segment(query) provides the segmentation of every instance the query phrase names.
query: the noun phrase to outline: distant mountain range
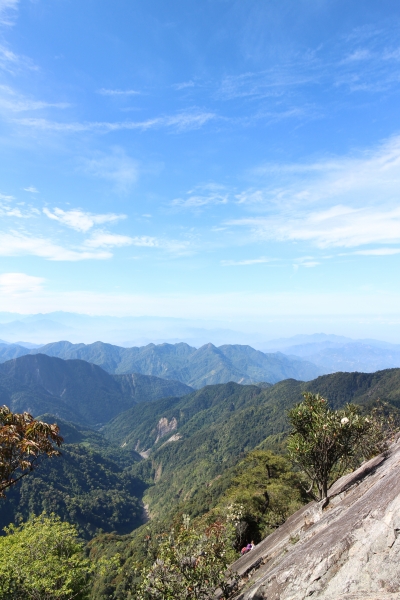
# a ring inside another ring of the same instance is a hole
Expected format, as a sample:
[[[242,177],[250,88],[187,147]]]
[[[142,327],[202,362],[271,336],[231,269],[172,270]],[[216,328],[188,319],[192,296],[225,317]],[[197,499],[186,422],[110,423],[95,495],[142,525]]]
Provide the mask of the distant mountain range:
[[[300,335],[289,338],[270,341],[266,351],[278,351],[293,357],[305,359],[317,365],[326,373],[341,371],[373,372],[377,370],[400,367],[400,346],[376,340],[354,340],[341,336],[321,334]]]
[[[340,371],[349,372],[373,372],[384,369],[400,367],[400,345],[370,339],[354,340],[342,336],[314,334],[270,341],[262,352],[247,345],[227,344],[217,347],[210,343],[197,348],[182,342],[174,344],[149,344],[145,346],[125,347],[99,342],[91,344],[73,344],[67,341],[56,342],[37,347],[27,341],[15,345],[0,340],[0,363],[15,358],[29,354],[41,353],[66,359],[76,358],[96,364],[111,374],[122,374],[135,372],[167,379],[176,379],[197,389],[203,386],[232,381],[248,384],[263,381],[273,383],[291,377],[301,380],[310,380],[319,375]]]
[[[142,401],[150,401],[168,396],[181,396],[191,392],[192,388],[178,381],[168,380],[140,374],[111,375],[99,367],[82,360],[65,360],[40,354],[23,356],[0,364],[0,404],[5,404],[18,413],[27,410],[35,416],[45,413],[50,413],[54,415],[79,424],[97,427],[107,422],[121,412]]]
[[[248,346],[236,345],[225,345],[218,348],[211,344],[207,344],[198,349],[184,343],[172,344],[149,345],[142,347],[125,348],[99,342],[92,344],[74,344],[64,341],[46,345],[40,348],[30,350],[19,346],[0,346],[0,361],[39,353],[64,359],[79,359],[98,365],[111,374],[127,374],[132,372],[180,381],[195,388],[231,381],[247,384],[263,381],[272,383],[289,378],[304,380],[310,380],[322,373],[322,369],[301,358],[290,358],[281,353],[266,354]]]
[[[228,346],[247,345],[268,354],[281,353],[294,360],[303,359],[319,368],[308,374],[294,373],[294,377],[301,379],[311,378],[323,373],[346,371],[373,372],[378,369],[400,368],[400,345],[371,339],[352,339],[348,337],[321,333],[309,335],[299,335],[267,341],[269,337],[265,325],[258,330],[254,324],[249,324],[244,331],[235,330],[208,321],[146,316],[136,317],[93,316],[59,311],[50,313],[25,315],[16,313],[0,313],[0,362],[26,354],[28,350],[51,345],[57,340],[68,340],[75,346],[87,345],[92,347],[94,341],[100,339],[112,346],[125,349],[143,348],[153,344],[159,346],[166,344],[173,346],[182,343],[199,350],[210,343],[219,349]],[[105,357],[104,368],[110,372],[126,372],[130,370],[164,377],[159,371],[129,367],[126,371],[123,365],[125,359],[116,358],[118,365],[113,367],[112,362],[116,359]],[[196,381],[196,377],[180,379],[194,387],[226,381],[226,379],[206,379],[202,376]],[[246,376],[245,382],[254,381],[253,376],[245,371],[242,375]],[[73,355],[68,358],[79,358],[103,365],[95,360]],[[232,374],[232,381],[239,381],[237,372]],[[282,377],[292,376],[283,368]],[[273,381],[280,379],[280,374]]]

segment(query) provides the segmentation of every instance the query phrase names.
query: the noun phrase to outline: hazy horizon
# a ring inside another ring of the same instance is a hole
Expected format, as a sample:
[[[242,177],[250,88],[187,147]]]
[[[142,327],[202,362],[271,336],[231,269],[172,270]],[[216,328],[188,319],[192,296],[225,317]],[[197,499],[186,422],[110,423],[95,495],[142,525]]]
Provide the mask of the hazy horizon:
[[[51,313],[25,314],[0,312],[0,340],[9,343],[25,342],[40,345],[63,340],[75,343],[91,343],[98,341],[124,346],[183,342],[198,347],[210,342],[215,345],[232,344],[246,344],[261,350],[268,349],[272,345],[279,349],[277,342],[300,338],[331,338],[364,341],[374,340],[394,344],[400,343],[395,331],[382,335],[384,329],[381,324],[377,324],[376,335],[364,326],[349,328],[350,323],[340,325],[331,321],[331,329],[324,330],[311,323],[302,323],[299,319],[282,322],[278,320],[266,322],[249,321],[245,322],[156,317],[152,316],[118,317],[103,315],[93,316],[59,311]]]

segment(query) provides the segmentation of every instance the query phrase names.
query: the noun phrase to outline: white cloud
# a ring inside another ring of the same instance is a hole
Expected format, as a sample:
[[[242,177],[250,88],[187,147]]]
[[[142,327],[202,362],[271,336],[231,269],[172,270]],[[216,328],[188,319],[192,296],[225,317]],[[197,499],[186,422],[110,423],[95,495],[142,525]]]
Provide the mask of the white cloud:
[[[21,70],[37,70],[38,68],[33,62],[32,60],[25,56],[16,54],[7,46],[1,43],[0,44],[0,69],[1,69],[14,75]],[[1,25],[1,19],[0,21],[0,27]]]
[[[133,238],[124,235],[112,234],[105,232],[95,232],[91,238],[85,241],[85,246],[92,248],[107,247],[116,247],[129,246],[133,244]]]
[[[20,60],[18,56],[8,48],[0,43],[0,65],[2,68],[6,68],[10,65],[14,65],[14,66],[18,64]]]
[[[0,200],[7,201],[7,202],[11,201],[15,199],[16,198],[10,195],[7,195],[0,193]]]
[[[355,50],[343,60],[343,63],[367,60],[372,58],[372,54],[370,50],[366,48],[359,48]]]
[[[308,62],[304,57],[301,66],[294,64],[281,65],[268,70],[256,72],[249,72],[238,75],[233,75],[227,76],[223,79],[217,92],[217,98],[225,100],[232,100],[238,98],[254,98],[279,97],[283,95],[288,89],[306,85],[310,83],[316,84],[321,75],[315,67],[313,61]]]
[[[268,187],[251,188],[236,195],[237,206],[258,214],[230,220],[226,224],[249,228],[252,233],[250,240],[305,241],[322,248],[331,247],[354,247],[372,244],[400,244],[400,136],[395,136],[374,150],[350,156],[303,164],[283,165],[267,165],[253,172],[253,176],[268,181]]]
[[[13,232],[9,233],[0,233],[0,256],[35,256],[54,261],[77,261],[94,259],[101,260],[112,258],[112,254],[106,251],[92,252],[94,251],[68,249],[52,242],[52,241],[42,237],[35,237],[22,234],[18,232]]]
[[[4,273],[0,275],[0,287],[1,293],[5,294],[26,293],[38,292],[42,290],[42,285],[45,280],[44,278],[27,275],[23,273]]]
[[[191,253],[190,247],[190,243],[186,241],[181,241],[172,239],[158,238],[153,237],[149,236],[137,236],[132,238],[132,245],[138,247],[157,248],[169,253],[169,255],[173,255],[178,256],[186,255]]]
[[[173,88],[178,91],[189,88],[193,88],[195,85],[195,83],[191,80],[189,81],[180,83],[172,85]]]
[[[179,206],[185,208],[198,208],[212,204],[227,204],[229,199],[229,195],[224,186],[213,184],[209,184],[204,186],[200,186],[194,190],[189,191],[186,198],[176,198],[170,203],[174,206]]]
[[[23,210],[18,206],[14,206],[10,203],[15,199],[11,196],[7,196],[0,193],[0,216],[3,217],[28,218],[35,216],[41,213],[35,208],[31,207],[27,209]],[[20,203],[21,206],[25,203]]]
[[[134,90],[107,89],[103,88],[99,90],[98,89],[98,93],[102,95],[111,96],[128,96],[139,95],[142,93],[141,92]]]
[[[233,260],[222,260],[221,263],[222,266],[243,266],[259,264],[263,264],[272,262],[272,261],[276,259],[272,259],[265,257],[259,257],[261,258],[253,259],[241,260],[237,261]]]
[[[11,207],[0,204],[0,216],[14,217],[19,218],[27,218],[31,216],[31,214],[25,214],[17,207]]]
[[[316,203],[331,204],[349,204],[355,206],[364,206],[368,204],[397,202],[400,195],[400,136],[394,136],[371,151],[360,152],[356,155],[324,160],[316,162],[287,165],[267,165],[254,170],[252,174],[272,182],[269,186],[261,189],[252,189],[244,191],[237,199],[243,204],[250,203],[266,204],[271,202],[292,209],[305,204],[311,205]]]
[[[131,246],[138,247],[160,249],[171,254],[181,255],[183,253],[187,253],[189,244],[185,242],[160,238],[149,236],[129,236],[109,233],[105,231],[96,231],[90,238],[85,241],[84,246],[90,248],[100,248],[123,247]]]
[[[93,227],[93,226],[110,222],[115,222],[126,218],[126,215],[109,213],[107,214],[95,214],[76,209],[65,211],[59,208],[55,208],[53,212],[46,208],[42,209],[46,216],[78,231],[86,232]]]
[[[361,250],[353,253],[359,255],[372,256],[387,256],[400,254],[400,248],[376,248],[374,249]]]
[[[300,257],[295,260],[295,261],[293,265],[294,269],[298,269],[299,267],[312,268],[317,266],[321,263],[313,259],[313,257]]]
[[[121,191],[128,191],[131,186],[137,181],[138,175],[138,162],[126,155],[122,149],[118,148],[114,148],[112,154],[107,156],[103,155],[99,155],[91,159],[83,160],[84,170],[91,175],[108,180],[114,183],[117,189]]]
[[[35,194],[39,193],[39,191],[33,186],[29,186],[31,187],[23,188],[24,191]]]
[[[308,241],[321,248],[334,247],[355,247],[363,245],[381,243],[400,243],[400,207],[389,210],[368,207],[359,209],[343,206],[335,206],[326,210],[312,212],[297,218],[284,218],[280,217],[270,218],[257,217],[232,220],[229,224],[250,226],[256,238],[263,239],[274,239],[280,241]]]
[[[156,238],[148,236],[137,236],[132,238],[132,245],[140,247],[158,247],[162,246],[166,248],[173,246],[173,242],[159,240]]]

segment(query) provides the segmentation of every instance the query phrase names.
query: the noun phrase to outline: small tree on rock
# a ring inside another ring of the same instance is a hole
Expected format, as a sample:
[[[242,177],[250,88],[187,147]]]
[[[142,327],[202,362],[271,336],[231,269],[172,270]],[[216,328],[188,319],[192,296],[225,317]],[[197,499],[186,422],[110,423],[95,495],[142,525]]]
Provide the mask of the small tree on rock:
[[[308,478],[310,486],[307,491],[317,500],[324,500],[325,506],[328,501],[328,491],[333,484],[348,468],[357,466],[364,459],[369,458],[385,449],[383,430],[381,424],[374,414],[366,417],[361,414],[360,408],[353,404],[348,404],[345,408],[338,410],[331,410],[326,400],[319,395],[304,392],[304,401],[298,404],[289,411],[288,416],[292,429],[289,436],[288,445],[289,455],[293,462],[297,464]]]

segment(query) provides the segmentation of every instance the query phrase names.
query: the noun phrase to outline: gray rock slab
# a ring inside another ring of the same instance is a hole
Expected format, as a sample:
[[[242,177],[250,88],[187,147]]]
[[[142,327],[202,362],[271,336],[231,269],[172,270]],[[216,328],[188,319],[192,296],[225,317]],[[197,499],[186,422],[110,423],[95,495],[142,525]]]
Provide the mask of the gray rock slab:
[[[237,560],[231,567],[240,577],[239,589],[235,600],[301,600],[310,598],[316,600],[400,600],[400,440],[392,444],[387,456],[380,455],[365,463],[356,471],[342,478],[332,487],[330,504],[322,510],[320,504],[314,502],[300,509],[272,534],[266,538],[249,553]]]

